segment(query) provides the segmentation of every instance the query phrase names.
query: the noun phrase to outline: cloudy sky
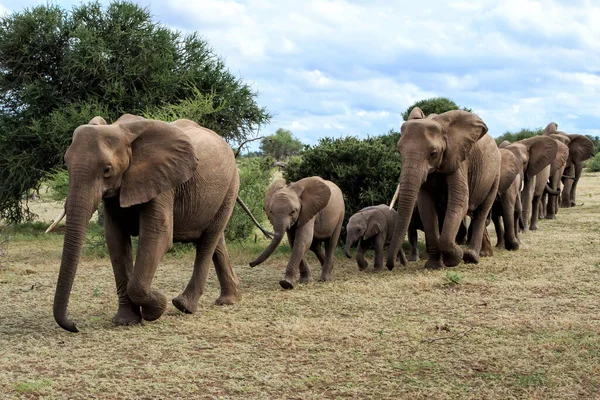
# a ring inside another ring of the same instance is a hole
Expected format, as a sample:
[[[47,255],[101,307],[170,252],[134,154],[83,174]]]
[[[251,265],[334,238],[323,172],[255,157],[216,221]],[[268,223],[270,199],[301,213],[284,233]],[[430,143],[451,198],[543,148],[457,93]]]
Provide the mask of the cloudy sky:
[[[593,0],[536,1],[524,0],[434,0],[409,2],[389,0],[138,0],[139,4],[149,7],[156,19],[173,28],[184,31],[199,31],[225,60],[232,71],[254,85],[260,93],[259,102],[274,114],[273,122],[260,133],[270,133],[281,127],[289,129],[304,142],[313,144],[322,136],[356,135],[362,137],[399,129],[402,112],[415,101],[436,96],[447,96],[460,105],[469,107],[484,119],[492,136],[526,127],[535,128],[554,120],[565,132],[600,135],[600,2]],[[47,1],[0,0],[0,10],[9,11]],[[57,1],[68,9],[78,1]]]

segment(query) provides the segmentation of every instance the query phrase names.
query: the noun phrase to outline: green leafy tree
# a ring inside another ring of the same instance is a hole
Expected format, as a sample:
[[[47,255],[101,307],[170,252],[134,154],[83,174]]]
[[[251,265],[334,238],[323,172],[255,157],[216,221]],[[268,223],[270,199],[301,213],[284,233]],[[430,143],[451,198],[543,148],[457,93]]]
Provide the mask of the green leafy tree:
[[[513,143],[513,142],[532,137],[542,135],[544,130],[544,128],[531,129],[525,128],[519,131],[515,132],[507,132],[502,135],[495,138],[497,144],[499,144],[506,140],[507,141]]]
[[[23,10],[0,18],[0,218],[16,222],[32,216],[22,204],[21,197],[36,188],[48,172],[63,165],[63,155],[69,143],[74,129],[100,114],[110,123],[125,113],[158,116],[162,119],[189,118],[215,131],[228,141],[240,143],[253,135],[257,128],[269,121],[270,114],[256,103],[257,93],[249,86],[229,72],[224,63],[197,33],[184,34],[169,29],[154,21],[148,10],[132,3],[117,1],[104,8],[97,1],[80,5],[68,11],[56,5],[43,5]]]
[[[279,128],[274,134],[266,137],[261,141],[260,149],[264,155],[273,157],[276,161],[287,161],[292,155],[296,155],[302,150],[303,146],[302,142],[295,138],[290,130]]]
[[[423,112],[426,116],[433,113],[440,114],[448,111],[461,109],[462,110],[470,112],[473,111],[469,108],[463,107],[459,107],[455,102],[445,97],[436,97],[434,98],[426,99],[418,101],[409,107],[402,115],[404,122],[408,119],[410,113],[414,107],[419,107]]]
[[[308,147],[303,153],[302,158],[291,162],[284,172],[284,177],[289,183],[310,176],[318,176],[331,181],[338,185],[344,195],[346,210],[346,220],[354,213],[363,207],[390,202],[397,186],[401,167],[400,157],[396,150],[396,144],[399,139],[400,133],[391,131],[387,134],[362,140],[355,137],[333,138],[322,138],[317,145]]]

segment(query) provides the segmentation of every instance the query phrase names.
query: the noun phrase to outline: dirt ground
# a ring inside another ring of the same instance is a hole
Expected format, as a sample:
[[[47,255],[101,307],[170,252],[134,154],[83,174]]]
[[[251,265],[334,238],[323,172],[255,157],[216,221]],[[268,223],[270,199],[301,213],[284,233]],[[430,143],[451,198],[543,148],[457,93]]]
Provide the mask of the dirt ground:
[[[307,284],[286,292],[277,285],[287,259],[283,250],[265,264],[252,269],[246,264],[262,250],[263,243],[228,246],[244,292],[240,304],[224,307],[212,305],[219,292],[214,272],[210,273],[206,291],[195,315],[182,315],[171,304],[160,320],[135,327],[115,327],[110,323],[117,305],[111,262],[98,251],[86,251],[76,276],[68,313],[77,323],[81,333],[71,334],[57,327],[52,316],[52,304],[62,245],[62,232],[43,235],[44,225],[16,230],[0,250],[0,398],[89,399],[216,398],[229,399],[546,399],[600,399],[600,174],[585,173],[578,190],[578,207],[560,210],[556,220],[542,220],[540,230],[523,235],[519,252],[497,251],[478,265],[461,265],[452,269],[425,272],[422,260],[386,273],[359,272],[355,262],[338,255],[331,282]],[[165,256],[153,284],[170,298],[176,296],[185,286],[191,274],[193,253],[178,252]],[[50,215],[41,219],[49,222],[61,206],[41,203]],[[320,273],[315,258],[309,257],[314,277]]]

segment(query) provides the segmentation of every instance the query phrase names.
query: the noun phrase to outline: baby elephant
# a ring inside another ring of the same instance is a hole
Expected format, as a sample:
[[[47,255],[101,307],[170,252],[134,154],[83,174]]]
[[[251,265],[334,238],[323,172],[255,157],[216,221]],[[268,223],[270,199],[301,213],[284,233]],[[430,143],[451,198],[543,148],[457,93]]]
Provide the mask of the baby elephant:
[[[309,248],[315,253],[322,266],[321,281],[326,281],[330,280],[335,248],[339,239],[345,211],[345,207],[342,192],[334,183],[318,177],[308,177],[287,185],[284,179],[276,180],[267,191],[264,202],[264,209],[275,231],[275,235],[271,242],[258,258],[249,263],[251,267],[261,264],[270,256],[280,243],[286,231],[292,253],[280,285],[285,289],[293,289],[299,268],[301,284],[310,281],[311,275],[310,269],[304,257]],[[325,256],[320,245],[325,242]]]
[[[382,205],[366,207],[351,216],[346,226],[347,235],[344,250],[345,255],[349,258],[352,258],[350,251],[351,247],[358,242],[358,246],[356,255],[356,259],[360,270],[364,270],[368,267],[368,263],[364,257],[365,252],[372,246],[375,250],[375,261],[374,266],[376,271],[383,271],[384,246],[389,244],[392,236],[397,215],[396,211],[392,209],[387,205],[381,204]]]

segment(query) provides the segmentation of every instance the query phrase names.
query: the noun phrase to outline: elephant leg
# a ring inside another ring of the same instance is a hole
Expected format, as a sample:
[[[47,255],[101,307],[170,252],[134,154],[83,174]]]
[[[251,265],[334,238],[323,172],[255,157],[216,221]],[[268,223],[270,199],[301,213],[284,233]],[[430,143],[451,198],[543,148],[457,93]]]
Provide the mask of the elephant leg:
[[[561,208],[566,208],[570,207],[570,203],[572,188],[574,183],[574,179],[566,178],[563,183],[563,189],[561,195],[561,205],[560,203]],[[575,165],[570,164],[565,170],[562,174],[571,177],[575,177]]]
[[[520,192],[517,192],[513,206],[511,202],[510,202],[505,205],[503,203],[503,214],[510,218],[510,214],[511,208],[513,212],[512,217],[513,215],[514,235],[516,246],[515,251],[518,247],[518,243],[520,243],[519,233],[520,231],[519,226],[519,222],[522,221],[522,203],[520,197]]]
[[[407,259],[409,261],[418,261],[419,259],[419,252],[417,244],[418,244],[418,233],[416,228],[412,222],[409,226],[408,232],[408,236],[410,247],[410,253]]]
[[[504,234],[505,236],[502,211],[501,202],[501,198],[495,201],[492,207],[492,222],[493,222],[497,238],[497,243],[496,247],[501,248],[505,246],[505,241]]]
[[[478,263],[483,242],[484,234],[487,234],[486,223],[487,218],[497,195],[497,188],[499,183],[499,179],[497,179],[492,188],[485,199],[474,212],[473,218],[471,223],[472,227],[472,235],[470,239],[468,248],[464,253],[463,260],[467,263]],[[488,243],[489,241],[489,234],[488,236]],[[491,251],[491,244],[489,249]]]
[[[310,249],[315,255],[319,261],[322,267],[325,261],[325,256],[322,249],[322,241],[317,239],[314,239],[311,245]]]
[[[517,250],[519,246],[518,240],[515,235],[519,228],[515,226],[518,220],[515,208],[515,202],[511,196],[515,193],[506,192],[500,196],[501,200],[501,207],[502,219],[504,224],[503,241],[503,247],[508,250]]]
[[[215,302],[218,305],[231,305],[237,303],[241,298],[240,287],[238,278],[232,268],[230,259],[225,242],[224,234],[221,234],[212,258],[220,286],[221,291],[220,295]]]
[[[493,251],[491,243],[491,239],[489,235],[488,229],[484,229],[483,231],[482,244],[480,252],[481,257],[488,257],[493,256]]]
[[[365,259],[365,253],[368,249],[368,245],[369,241],[361,239],[358,244],[357,248],[356,257],[357,263],[360,271],[365,271],[368,267],[368,263]]]
[[[437,210],[433,199],[429,193],[423,190],[421,190],[417,199],[420,215],[423,225],[426,241],[426,250],[429,257],[425,264],[425,268],[430,268],[435,269],[444,267],[440,250],[438,245],[440,236],[439,231]]]
[[[203,232],[196,244],[196,255],[194,263],[194,267],[192,275],[184,291],[172,300],[173,305],[182,312],[191,314],[196,311],[199,299],[204,291],[209,268],[219,241],[222,235],[214,233]],[[215,265],[218,270],[219,268]]]
[[[299,264],[299,268],[300,276],[299,283],[307,283],[311,281],[312,276],[310,267],[304,256]],[[294,246],[295,233],[295,229],[292,229],[287,232],[288,241],[292,250]],[[311,244],[310,249],[315,253],[315,249],[320,252],[319,246],[321,242],[314,240]]]
[[[385,238],[386,232],[381,231],[377,234],[374,239],[374,250],[375,254],[374,267],[375,271],[380,272],[384,270],[384,250]]]
[[[160,195],[143,206],[140,212],[138,249],[134,267],[127,286],[127,292],[131,300],[141,307],[143,320],[152,321],[157,319],[165,312],[167,305],[167,299],[163,294],[151,288],[151,284],[158,266],[164,255],[172,247],[173,229],[172,208],[174,193],[170,192]]]
[[[531,221],[530,230],[537,230],[539,227],[538,220],[539,216],[539,212],[540,202],[541,196],[535,196],[533,197],[532,206]]]
[[[522,194],[522,214],[523,228],[523,232],[527,232],[529,230],[529,226],[531,213],[532,203],[534,195],[536,177],[535,177],[529,179],[525,182]]]
[[[130,236],[124,232],[118,224],[118,217],[114,215],[114,210],[105,204],[105,238],[113,269],[118,297],[118,310],[112,320],[116,325],[128,325],[137,324],[142,322],[141,310],[139,305],[133,303],[127,292],[128,282],[133,270],[133,254]]]
[[[462,221],[468,210],[468,206],[469,192],[466,169],[460,167],[456,172],[447,176],[448,198],[445,218],[439,241],[439,248],[443,255],[443,262],[446,266],[450,267],[458,265],[464,258],[463,250],[456,244],[455,239]],[[476,254],[478,258],[481,242],[482,230],[477,238],[479,241]],[[485,219],[488,214],[480,215],[481,223],[485,228]],[[487,211],[493,202],[492,198]],[[475,222],[471,220],[471,226]]]
[[[333,267],[333,263],[335,254],[335,250],[338,244],[339,239],[341,231],[343,220],[343,214],[340,218],[334,231],[330,238],[326,241],[325,252],[325,262],[322,267],[320,281],[327,281],[331,280],[331,274]]]
[[[572,207],[576,206],[576,191],[577,185],[582,173],[583,166],[583,162],[582,162],[575,165],[575,178],[572,185],[570,195],[569,203],[570,207]]]
[[[283,277],[279,282],[282,288],[287,289],[293,289],[296,282],[296,277],[297,277],[300,264],[305,261],[304,259],[305,255],[313,241],[314,229],[314,221],[312,221],[299,228],[295,229],[290,238],[289,231],[288,232],[288,238],[292,247],[292,252]]]
[[[548,201],[548,195],[544,190],[544,192],[540,197],[538,213],[538,218],[543,220],[546,216],[546,212]]]

